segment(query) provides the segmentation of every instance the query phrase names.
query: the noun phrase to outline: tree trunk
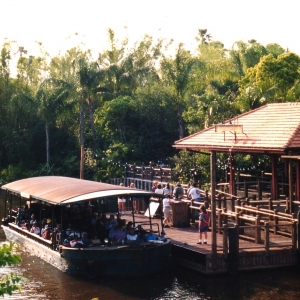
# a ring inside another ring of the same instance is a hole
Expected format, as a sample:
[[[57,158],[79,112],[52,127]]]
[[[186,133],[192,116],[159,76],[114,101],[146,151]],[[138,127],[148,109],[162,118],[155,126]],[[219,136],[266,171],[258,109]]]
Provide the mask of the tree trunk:
[[[48,169],[50,166],[50,151],[49,146],[50,142],[49,133],[49,127],[47,121],[45,126],[46,136],[46,165]]]
[[[177,113],[177,117],[179,129],[179,139],[182,139],[184,136],[184,128],[183,124],[182,111],[180,104],[178,104]]]
[[[83,105],[81,102],[80,107],[80,145],[81,151],[80,168],[80,179],[84,179],[84,145],[85,141],[84,130],[84,114]]]
[[[88,99],[89,115],[89,117],[91,129],[93,139],[95,148],[97,148],[96,133],[95,134],[94,123],[94,104],[92,99],[89,95]]]

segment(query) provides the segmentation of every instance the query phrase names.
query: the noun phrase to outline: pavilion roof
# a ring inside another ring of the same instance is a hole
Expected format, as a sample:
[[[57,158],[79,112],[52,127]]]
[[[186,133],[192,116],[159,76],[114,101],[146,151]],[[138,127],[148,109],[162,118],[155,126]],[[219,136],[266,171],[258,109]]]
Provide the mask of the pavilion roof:
[[[279,103],[269,104],[243,114],[226,121],[223,124],[215,125],[177,141],[173,146],[178,149],[185,149],[195,151],[206,150],[222,152],[253,153],[278,154],[286,154],[290,151],[300,154],[300,103],[292,103]],[[239,127],[238,125],[242,125],[242,133]]]

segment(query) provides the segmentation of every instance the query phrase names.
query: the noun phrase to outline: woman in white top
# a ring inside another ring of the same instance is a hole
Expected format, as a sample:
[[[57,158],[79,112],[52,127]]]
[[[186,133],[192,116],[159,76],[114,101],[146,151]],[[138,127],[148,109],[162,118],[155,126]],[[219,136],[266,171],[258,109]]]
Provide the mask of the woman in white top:
[[[171,227],[168,224],[168,223],[170,219],[170,206],[171,204],[170,195],[166,195],[166,196],[163,200],[163,208],[164,218],[163,222],[164,228],[166,228]]]
[[[156,189],[155,190],[156,195],[157,194],[161,194],[162,195],[163,194],[163,190],[161,184],[158,184]]]
[[[171,195],[172,194],[172,190],[169,183],[167,183],[165,187],[163,189],[163,194],[166,195]]]

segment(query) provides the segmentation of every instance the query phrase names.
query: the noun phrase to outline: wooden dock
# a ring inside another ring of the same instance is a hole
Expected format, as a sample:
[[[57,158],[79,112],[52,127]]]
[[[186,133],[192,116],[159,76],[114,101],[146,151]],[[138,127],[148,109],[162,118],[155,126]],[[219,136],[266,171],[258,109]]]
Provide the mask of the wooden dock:
[[[268,237],[266,240],[266,230],[262,230],[261,235],[261,241],[255,244],[255,230],[250,226],[243,226],[237,230],[248,233],[239,236],[238,241],[230,242],[230,235],[236,228],[231,228],[227,234],[217,233],[217,257],[214,258],[212,254],[211,237],[211,232],[208,232],[208,244],[197,244],[199,239],[198,226],[197,222],[188,227],[178,228],[174,227],[164,228],[166,235],[172,242],[172,251],[173,261],[180,265],[204,274],[233,273],[246,270],[273,268],[296,265],[297,263],[297,251],[291,237],[278,234],[268,233]],[[149,221],[148,218],[141,214],[135,214],[135,224]],[[154,231],[158,225],[161,232],[161,220],[158,218],[153,218],[152,220]],[[123,216],[128,221],[131,217],[131,213]]]

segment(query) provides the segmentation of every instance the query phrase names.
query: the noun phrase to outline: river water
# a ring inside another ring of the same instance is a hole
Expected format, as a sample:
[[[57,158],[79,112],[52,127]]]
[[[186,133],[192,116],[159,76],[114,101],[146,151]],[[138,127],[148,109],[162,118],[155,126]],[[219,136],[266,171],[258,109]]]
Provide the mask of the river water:
[[[0,269],[0,275],[14,271],[29,277],[25,282],[22,288],[22,294],[14,293],[13,296],[5,296],[4,299],[14,299],[18,300],[25,299],[89,300],[97,298],[101,300],[111,299],[115,300],[140,299],[148,299],[157,300],[161,299],[210,300],[244,300],[253,299],[258,300],[300,299],[300,269],[296,268],[289,268],[264,271],[258,271],[247,273],[241,273],[235,276],[226,275],[214,277],[207,277],[194,272],[189,271],[183,268],[177,268],[172,264],[160,273],[147,278],[133,279],[106,278],[91,280],[76,276],[72,276],[62,272],[40,259],[21,250],[22,263],[13,268],[7,267]],[[5,242],[5,236],[1,227],[0,234],[0,243]],[[3,203],[1,200],[0,207],[1,219],[3,215]]]

